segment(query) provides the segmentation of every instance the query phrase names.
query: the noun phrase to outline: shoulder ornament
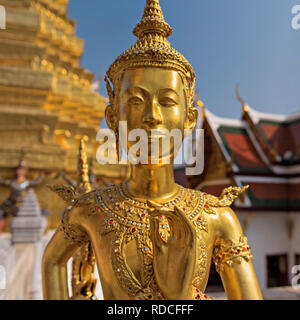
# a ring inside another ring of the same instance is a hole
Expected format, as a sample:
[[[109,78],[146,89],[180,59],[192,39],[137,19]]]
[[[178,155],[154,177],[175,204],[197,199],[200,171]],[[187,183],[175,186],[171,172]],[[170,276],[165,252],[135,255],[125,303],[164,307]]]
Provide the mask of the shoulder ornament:
[[[227,188],[224,189],[219,197],[213,196],[214,195],[205,194],[205,203],[204,210],[206,213],[215,214],[214,210],[211,208],[217,208],[226,207],[230,206],[239,195],[243,193],[247,190],[249,186],[247,185],[243,187],[235,187],[231,186]]]
[[[81,195],[76,193],[75,188],[69,185],[63,184],[59,184],[55,185],[48,185],[47,187],[52,191],[56,193],[59,197],[70,205],[78,207],[82,206],[86,206],[92,203],[94,199],[94,191]]]

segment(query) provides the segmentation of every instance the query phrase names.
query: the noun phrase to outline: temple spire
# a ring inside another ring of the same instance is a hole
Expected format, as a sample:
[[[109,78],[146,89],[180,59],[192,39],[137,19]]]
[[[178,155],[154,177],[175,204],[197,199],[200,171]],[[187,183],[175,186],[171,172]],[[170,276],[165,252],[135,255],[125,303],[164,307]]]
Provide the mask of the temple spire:
[[[80,141],[79,151],[78,156],[78,178],[77,182],[76,191],[81,194],[86,193],[91,191],[91,185],[89,179],[88,165],[86,148],[85,144],[85,140],[83,137]]]

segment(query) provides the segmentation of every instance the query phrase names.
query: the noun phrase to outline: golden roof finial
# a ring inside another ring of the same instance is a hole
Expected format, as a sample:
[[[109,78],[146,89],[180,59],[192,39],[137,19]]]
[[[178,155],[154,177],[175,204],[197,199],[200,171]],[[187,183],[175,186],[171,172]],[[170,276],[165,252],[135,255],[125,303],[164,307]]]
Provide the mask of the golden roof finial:
[[[186,59],[186,58],[173,48],[171,46],[167,39],[172,33],[172,28],[166,23],[158,0],[146,0],[146,5],[142,19],[136,26],[132,32],[138,37],[137,43],[117,57],[107,72],[105,79],[110,100],[110,104],[113,104],[116,95],[113,89],[116,89],[118,76],[126,69],[134,67],[155,67],[171,69],[178,71],[187,80],[186,83],[187,89],[189,93],[189,103],[193,105],[195,80],[195,74],[193,68]],[[112,83],[114,88],[110,87],[109,79]]]
[[[236,94],[237,100],[241,103],[243,110],[243,112],[248,112],[249,108],[248,104],[246,103],[240,95],[239,88],[239,84],[237,84],[236,89]]]
[[[205,106],[203,101],[202,100],[201,101],[199,97],[199,93],[198,89],[195,93],[196,104],[201,108],[202,115],[202,119],[206,118],[205,117]]]

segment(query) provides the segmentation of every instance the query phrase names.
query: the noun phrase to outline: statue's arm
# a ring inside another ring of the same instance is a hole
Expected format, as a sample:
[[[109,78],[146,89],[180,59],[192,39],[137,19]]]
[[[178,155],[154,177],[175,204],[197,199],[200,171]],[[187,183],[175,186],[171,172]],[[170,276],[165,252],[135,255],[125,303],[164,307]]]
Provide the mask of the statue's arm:
[[[70,240],[66,238],[62,229],[63,228],[58,228],[54,235],[48,244],[46,248],[43,256],[42,265],[42,273],[43,295],[44,300],[68,300],[69,298],[67,272],[67,262],[73,255],[79,247],[79,244]]]
[[[66,182],[74,188],[76,187],[76,181],[73,180],[65,175],[64,174],[63,178]]]
[[[0,178],[0,185],[9,185],[11,181],[12,180],[4,179],[1,177]]]
[[[66,176],[65,172],[60,172],[56,175],[55,179],[61,178],[65,180],[65,182],[66,182],[71,186],[74,188],[76,187],[76,181],[73,180],[67,176]]]
[[[41,174],[38,178],[31,180],[30,181],[30,186],[36,186],[42,183],[44,179],[44,174]]]
[[[69,299],[67,276],[67,262],[83,244],[85,244],[89,241],[89,237],[82,225],[82,211],[84,214],[84,208],[81,208],[69,206],[63,216],[61,224],[48,244],[45,250],[42,262],[42,273],[43,291],[44,299],[57,300],[57,299],[61,300]]]
[[[247,239],[244,235],[238,219],[233,210],[228,207],[223,208],[218,208],[219,219],[217,228],[218,236],[215,242],[214,255],[214,260],[216,268],[220,275],[228,299],[233,300],[258,300],[262,299],[262,295],[252,262],[251,248],[247,242]]]

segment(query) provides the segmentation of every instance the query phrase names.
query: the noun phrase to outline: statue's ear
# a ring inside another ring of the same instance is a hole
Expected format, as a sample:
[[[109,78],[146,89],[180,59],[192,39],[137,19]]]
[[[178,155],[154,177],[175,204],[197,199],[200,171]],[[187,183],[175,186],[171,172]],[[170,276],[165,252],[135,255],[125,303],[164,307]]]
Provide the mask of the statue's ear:
[[[111,104],[107,106],[105,110],[105,117],[107,125],[110,129],[114,130],[116,126],[116,121],[117,121],[116,117],[116,113],[114,109],[113,104],[112,106]]]
[[[191,107],[189,107],[188,110],[185,121],[184,128],[184,129],[188,130],[192,130],[194,129],[197,122],[198,116],[198,109],[193,106]]]

